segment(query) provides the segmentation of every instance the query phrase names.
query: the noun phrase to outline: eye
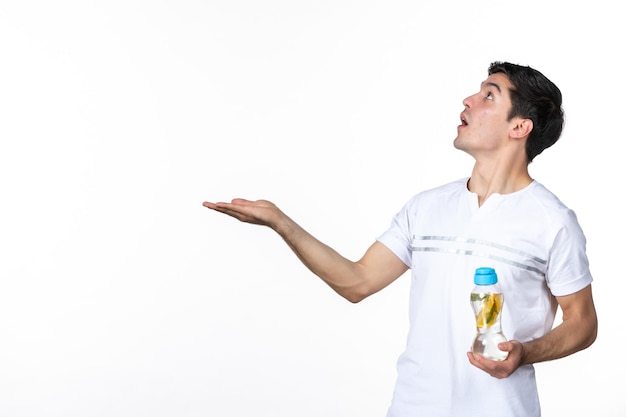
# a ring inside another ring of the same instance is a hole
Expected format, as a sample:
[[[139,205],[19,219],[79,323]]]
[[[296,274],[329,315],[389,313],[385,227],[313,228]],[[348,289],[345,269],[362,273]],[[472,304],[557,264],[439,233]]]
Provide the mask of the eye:
[[[493,100],[493,95],[489,90],[487,93],[486,91],[485,98],[488,100]]]

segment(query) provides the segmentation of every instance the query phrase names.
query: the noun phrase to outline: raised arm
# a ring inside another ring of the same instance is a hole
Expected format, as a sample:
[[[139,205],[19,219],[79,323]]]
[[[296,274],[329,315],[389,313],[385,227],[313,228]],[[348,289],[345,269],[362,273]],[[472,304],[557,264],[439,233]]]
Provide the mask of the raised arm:
[[[509,356],[506,361],[499,362],[491,361],[484,358],[468,354],[471,363],[495,377],[500,378],[507,377],[516,370],[519,366],[558,359],[587,348],[595,341],[597,333],[597,317],[592,295],[591,284],[583,289],[573,294],[556,298],[562,311],[562,323],[542,337],[522,344],[518,341],[503,342],[499,345],[500,349],[509,351]]]
[[[314,237],[285,214],[273,203],[265,200],[251,201],[243,199],[235,199],[228,203],[217,203],[203,202],[205,207],[228,215],[240,221],[248,223],[267,226],[277,232],[308,269],[318,276],[340,295],[352,302],[356,303],[387,286],[405,272],[409,268],[386,247],[377,241],[372,244],[361,259],[355,262],[349,260],[342,256],[333,249]]]

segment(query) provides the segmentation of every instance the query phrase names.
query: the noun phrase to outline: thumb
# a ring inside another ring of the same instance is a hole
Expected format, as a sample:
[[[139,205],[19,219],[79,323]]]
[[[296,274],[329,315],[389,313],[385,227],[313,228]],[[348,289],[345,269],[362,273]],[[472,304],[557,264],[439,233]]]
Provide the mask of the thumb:
[[[500,342],[498,345],[498,349],[502,351],[509,352],[513,350],[513,343],[509,342],[511,341],[508,341],[504,342]]]

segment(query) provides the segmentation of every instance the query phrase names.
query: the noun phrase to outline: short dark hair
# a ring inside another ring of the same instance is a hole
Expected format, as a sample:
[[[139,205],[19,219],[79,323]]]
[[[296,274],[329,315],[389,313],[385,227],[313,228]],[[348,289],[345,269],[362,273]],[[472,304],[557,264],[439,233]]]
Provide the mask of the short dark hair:
[[[513,86],[510,92],[512,107],[509,118],[518,117],[531,119],[533,123],[533,128],[527,140],[526,147],[527,158],[529,163],[538,155],[557,141],[561,135],[564,123],[564,112],[562,108],[562,96],[558,87],[540,72],[528,66],[522,66],[506,62],[497,61],[490,64],[487,74],[504,73]]]

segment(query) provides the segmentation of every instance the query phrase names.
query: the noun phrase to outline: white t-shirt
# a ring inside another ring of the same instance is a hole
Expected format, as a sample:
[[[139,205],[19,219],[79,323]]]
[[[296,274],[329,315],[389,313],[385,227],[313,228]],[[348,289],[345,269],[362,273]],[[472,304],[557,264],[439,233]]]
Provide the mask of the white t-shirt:
[[[473,278],[476,267],[491,267],[495,269],[504,297],[502,327],[505,337],[523,342],[540,337],[552,329],[557,307],[554,296],[568,295],[581,290],[592,282],[586,252],[586,240],[573,211],[569,209],[541,184],[535,181],[520,191],[505,195],[493,194],[479,208],[477,195],[467,189],[468,177],[416,195],[394,217],[390,228],[377,239],[395,253],[412,271],[409,306],[410,324],[406,349],[397,361],[398,376],[388,417],[537,417],[541,415],[533,365],[525,365],[506,379],[497,379],[471,365],[466,357],[476,332],[474,313],[470,307],[469,294],[474,286]]]

